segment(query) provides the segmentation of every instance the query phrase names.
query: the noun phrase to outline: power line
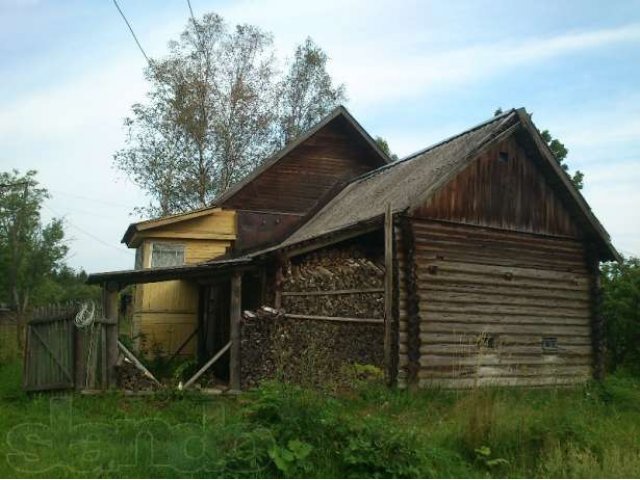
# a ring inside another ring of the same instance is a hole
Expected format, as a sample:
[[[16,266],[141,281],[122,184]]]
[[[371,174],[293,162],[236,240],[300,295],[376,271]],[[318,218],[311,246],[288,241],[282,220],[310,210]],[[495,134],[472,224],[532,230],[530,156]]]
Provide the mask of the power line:
[[[129,205],[123,203],[113,202],[105,200],[92,197],[82,196],[84,195],[73,194],[63,191],[55,189],[48,188],[49,191],[66,196],[90,201],[98,203],[102,203],[106,205],[121,207],[128,208],[135,208]]]
[[[111,244],[106,242],[99,237],[94,235],[88,231],[80,227],[69,220],[63,215],[61,215],[46,204],[42,204],[45,208],[55,215],[61,217],[70,225],[77,230],[93,239],[103,245],[113,249],[124,255],[130,256],[130,254],[115,246]]]
[[[195,21],[193,9],[190,0],[187,0],[188,5],[191,17],[195,25]]]
[[[113,0],[114,4],[128,28],[139,49],[145,58],[148,64],[152,65],[151,61],[144,50],[132,27],[118,3],[117,0]]]

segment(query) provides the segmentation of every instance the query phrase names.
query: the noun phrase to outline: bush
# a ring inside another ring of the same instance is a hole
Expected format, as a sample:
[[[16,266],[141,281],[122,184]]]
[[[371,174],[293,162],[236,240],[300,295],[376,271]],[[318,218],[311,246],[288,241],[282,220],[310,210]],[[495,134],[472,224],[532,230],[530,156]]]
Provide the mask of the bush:
[[[307,475],[311,472],[320,476],[375,477],[394,477],[399,478],[420,476],[422,462],[419,449],[420,443],[413,431],[401,430],[387,419],[376,416],[361,417],[348,414],[338,400],[328,394],[291,385],[270,382],[252,393],[252,401],[247,408],[247,419],[258,427],[271,429],[275,444],[268,452],[278,473],[288,476]]]
[[[613,263],[605,264],[602,269],[603,305],[603,314],[605,318],[608,355],[610,369],[624,367],[636,373],[640,373],[640,259],[632,256],[621,263]]]

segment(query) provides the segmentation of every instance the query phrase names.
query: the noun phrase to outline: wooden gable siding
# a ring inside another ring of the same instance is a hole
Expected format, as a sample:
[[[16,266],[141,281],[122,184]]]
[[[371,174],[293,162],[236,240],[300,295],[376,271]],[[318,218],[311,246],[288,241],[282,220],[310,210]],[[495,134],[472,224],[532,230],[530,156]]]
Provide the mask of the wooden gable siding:
[[[554,191],[551,185],[534,162],[525,152],[514,136],[512,136],[483,153],[414,213],[418,216],[520,231],[572,237],[580,237],[580,232],[570,214]]]
[[[419,385],[438,385],[460,388],[482,385],[548,385],[581,383],[592,377],[592,363],[590,276],[588,272],[584,246],[575,240],[514,232],[413,218],[411,222],[416,252],[410,257],[399,248],[398,259],[402,273],[407,261],[415,261],[419,318],[418,347],[419,355],[417,381]],[[409,362],[410,338],[407,292],[401,280],[399,303],[399,385],[406,385]],[[543,350],[542,341],[549,336],[557,340],[557,351]]]
[[[269,211],[291,213],[308,213],[322,197],[338,184],[354,178],[378,166],[380,161],[361,138],[356,138],[350,130],[344,119],[338,118],[301,144],[223,203],[222,207],[258,211]]]
[[[244,252],[261,246],[273,244],[280,241],[284,238],[295,228],[300,224],[304,217],[302,214],[296,214],[275,212],[236,210],[237,222],[237,236],[234,248],[236,252]]]
[[[169,240],[196,239],[214,241],[219,240],[225,243],[235,238],[235,212],[231,211],[217,210],[208,215],[186,220],[170,223],[160,226],[141,230],[135,233],[135,237],[136,243],[146,238],[165,239]]]

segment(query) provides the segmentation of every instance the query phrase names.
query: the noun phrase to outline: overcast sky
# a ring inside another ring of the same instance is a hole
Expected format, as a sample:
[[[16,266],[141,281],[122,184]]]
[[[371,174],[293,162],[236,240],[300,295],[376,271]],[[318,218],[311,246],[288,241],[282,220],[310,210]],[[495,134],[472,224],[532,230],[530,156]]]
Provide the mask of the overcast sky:
[[[349,100],[347,107],[371,134],[385,136],[394,152],[401,157],[489,118],[496,108],[524,107],[533,114],[534,123],[561,139],[569,149],[568,164],[586,173],[584,195],[622,253],[640,255],[640,1],[422,1],[326,0],[311,3],[298,0],[232,1],[191,0],[196,15],[214,10],[231,23],[254,23],[272,32],[281,56],[290,56],[295,45],[310,35],[331,57],[330,69],[335,79],[346,84]],[[129,215],[134,207],[147,203],[143,194],[112,166],[112,154],[124,144],[122,122],[132,103],[143,100],[146,87],[142,74],[144,61],[111,0],[0,0],[0,169],[35,169],[53,197],[45,205],[44,217],[64,216],[70,241],[69,265],[93,272],[133,267],[133,255],[119,242],[128,224],[138,219]],[[176,37],[188,21],[187,0],[119,0],[149,56],[163,56],[168,40]]]

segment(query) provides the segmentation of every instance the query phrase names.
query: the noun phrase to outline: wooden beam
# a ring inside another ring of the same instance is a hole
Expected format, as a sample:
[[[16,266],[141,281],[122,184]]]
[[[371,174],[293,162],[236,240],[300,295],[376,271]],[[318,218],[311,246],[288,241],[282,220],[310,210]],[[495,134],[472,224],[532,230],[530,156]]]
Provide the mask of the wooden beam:
[[[233,345],[229,342],[217,353],[193,376],[183,385],[181,383],[178,387],[179,390],[186,389],[192,384],[207,370]]]
[[[196,327],[196,328],[187,338],[178,348],[172,355],[169,359],[167,363],[171,363],[182,351],[191,340],[195,337],[199,330],[199,327]]]
[[[205,240],[217,240],[232,241],[236,239],[236,234],[207,233],[199,232],[187,232],[189,233],[174,232],[168,231],[170,232],[149,232],[148,236],[143,237],[145,240],[162,239],[182,239]]]
[[[322,316],[316,315],[292,314],[285,314],[285,318],[298,319],[318,320],[325,321],[343,322],[350,323],[364,323],[383,324],[385,319],[371,318],[365,318],[343,317]]]
[[[129,360],[140,370],[149,378],[153,381],[158,385],[161,385],[157,379],[140,361],[137,357],[125,347],[126,346],[119,341],[117,343],[118,347]]]
[[[282,292],[281,296],[321,296],[328,295],[326,296],[339,295],[364,294],[381,293],[385,292],[385,288],[369,288],[367,289],[351,289],[339,290],[317,291],[296,291]]]
[[[392,371],[392,353],[393,311],[393,290],[394,286],[393,273],[393,264],[394,256],[393,247],[394,231],[393,216],[390,203],[388,203],[386,208],[384,226],[385,269],[384,286],[384,354],[385,376],[387,384],[391,385],[394,374]]]
[[[241,293],[242,287],[242,273],[238,271],[234,271],[231,277],[230,321],[230,340],[231,344],[230,351],[230,390],[239,392],[241,383],[240,374],[240,332],[241,310],[242,297]]]
[[[111,387],[115,388],[117,383],[116,365],[118,358],[118,300],[118,288],[108,284],[103,284],[103,311],[104,317],[111,323],[104,325],[106,336],[106,387]]]
[[[300,245],[295,244],[290,247],[286,247],[286,251],[289,258],[320,249],[355,237],[367,233],[375,231],[380,229],[380,216],[360,225],[330,234],[324,235],[321,237],[300,242]]]

